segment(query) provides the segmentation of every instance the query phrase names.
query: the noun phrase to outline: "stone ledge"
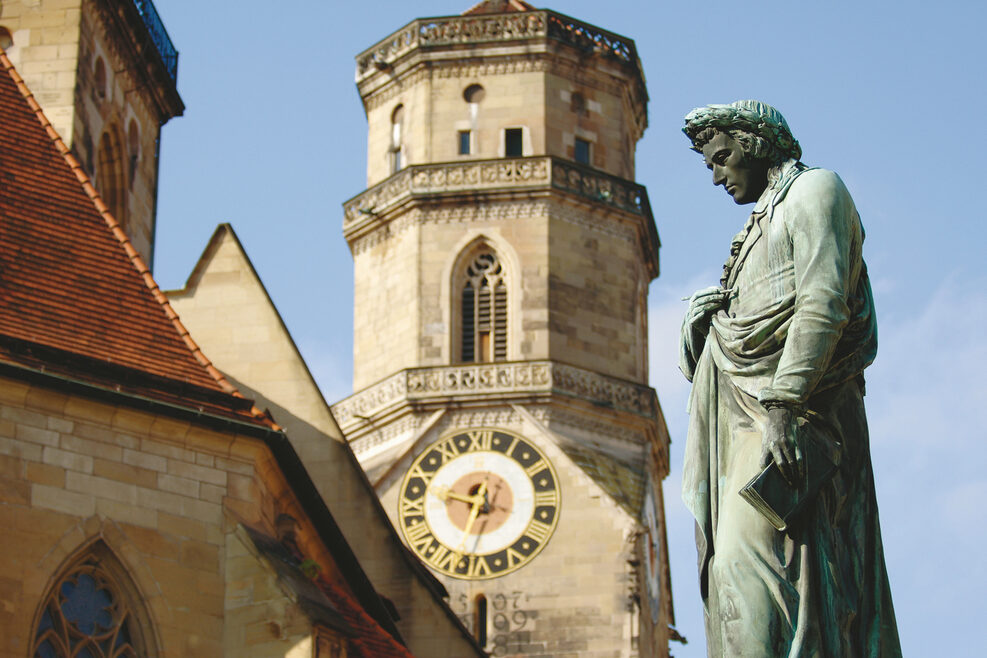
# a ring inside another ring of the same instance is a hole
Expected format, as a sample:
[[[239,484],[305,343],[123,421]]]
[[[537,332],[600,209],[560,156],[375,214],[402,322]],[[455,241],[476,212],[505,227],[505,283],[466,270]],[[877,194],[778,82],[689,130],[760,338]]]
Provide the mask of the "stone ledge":
[[[638,184],[571,161],[550,156],[530,157],[452,162],[409,166],[344,203],[343,233],[351,247],[356,240],[386,226],[391,219],[388,215],[404,203],[415,198],[433,198],[448,195],[490,192],[527,193],[557,190],[571,194],[603,208],[619,210],[642,219],[642,241],[653,276],[658,275],[658,251],[660,243],[646,188]]]
[[[568,365],[545,360],[538,361],[487,363],[405,369],[332,405],[332,411],[343,432],[347,433],[374,416],[383,414],[406,403],[423,404],[451,399],[480,399],[519,395],[559,394],[573,397],[595,405],[648,418],[658,418],[657,395],[652,388]]]

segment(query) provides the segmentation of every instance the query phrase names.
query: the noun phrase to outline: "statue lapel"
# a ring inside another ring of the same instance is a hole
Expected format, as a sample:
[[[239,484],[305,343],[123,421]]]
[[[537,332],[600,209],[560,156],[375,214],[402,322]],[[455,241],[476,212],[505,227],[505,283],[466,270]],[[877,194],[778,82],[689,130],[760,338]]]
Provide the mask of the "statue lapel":
[[[725,287],[729,288],[733,286],[745,260],[754,244],[759,240],[762,235],[761,221],[768,213],[764,210],[758,210],[755,208],[751,215],[751,223],[750,230],[747,235],[734,262]]]

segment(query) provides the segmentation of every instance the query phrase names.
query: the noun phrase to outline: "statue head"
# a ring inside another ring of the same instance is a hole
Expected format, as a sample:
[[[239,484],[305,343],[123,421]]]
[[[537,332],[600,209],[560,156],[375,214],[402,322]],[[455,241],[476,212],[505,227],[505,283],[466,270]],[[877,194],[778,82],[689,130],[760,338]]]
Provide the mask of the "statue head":
[[[724,187],[739,205],[756,201],[784,163],[801,158],[801,148],[780,112],[767,104],[752,100],[741,100],[728,105],[712,105],[692,110],[685,118],[686,124],[683,130],[692,142],[692,149],[703,154],[708,168],[713,172],[713,183]]]

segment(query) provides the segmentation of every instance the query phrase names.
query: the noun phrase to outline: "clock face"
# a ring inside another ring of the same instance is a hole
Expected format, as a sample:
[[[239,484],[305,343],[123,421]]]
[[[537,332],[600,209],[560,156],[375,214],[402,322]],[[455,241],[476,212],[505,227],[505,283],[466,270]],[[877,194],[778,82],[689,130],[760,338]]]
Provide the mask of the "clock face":
[[[643,513],[643,523],[647,530],[644,549],[646,567],[645,576],[650,605],[652,620],[657,623],[660,601],[660,563],[659,528],[657,519],[656,508],[653,491],[649,488],[649,492],[646,496]]]
[[[557,477],[549,461],[532,443],[517,435],[502,430],[480,429],[453,434],[427,447],[414,461],[401,486],[399,501],[399,526],[412,549],[434,570],[461,579],[486,579],[500,576],[518,569],[536,556],[550,539],[558,520],[560,499]]]

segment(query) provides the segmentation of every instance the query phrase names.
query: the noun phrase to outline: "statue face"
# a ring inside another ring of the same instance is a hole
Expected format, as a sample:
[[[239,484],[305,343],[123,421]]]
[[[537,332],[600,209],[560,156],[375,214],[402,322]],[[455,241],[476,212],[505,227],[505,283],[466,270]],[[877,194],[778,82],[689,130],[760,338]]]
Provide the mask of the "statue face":
[[[707,168],[712,170],[713,185],[723,185],[726,190],[734,199],[737,204],[747,204],[756,202],[767,186],[767,163],[763,161],[752,161],[746,157],[740,144],[727,133],[720,132],[702,148]]]

